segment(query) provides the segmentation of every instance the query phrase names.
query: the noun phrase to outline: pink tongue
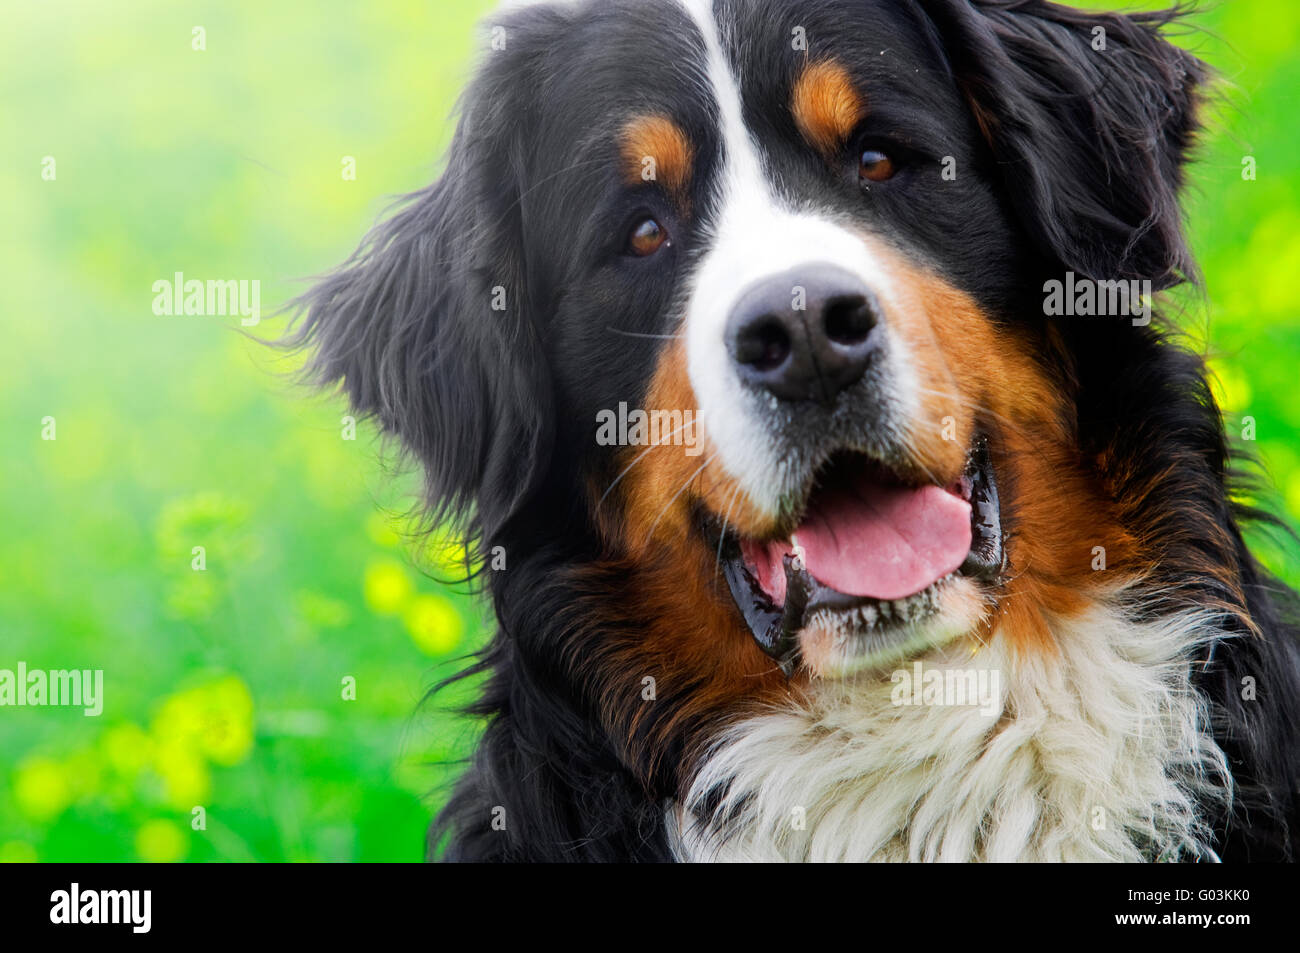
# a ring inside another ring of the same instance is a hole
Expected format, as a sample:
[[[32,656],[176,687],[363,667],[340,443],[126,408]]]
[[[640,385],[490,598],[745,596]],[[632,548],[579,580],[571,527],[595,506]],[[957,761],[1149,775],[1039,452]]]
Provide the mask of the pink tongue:
[[[933,485],[919,489],[867,484],[850,488],[836,488],[821,495],[815,508],[794,534],[803,550],[804,566],[819,582],[847,595],[893,600],[916,594],[960,567],[971,547],[970,504],[953,493]],[[778,606],[784,604],[786,583],[782,557],[793,550],[788,542],[761,543],[742,541],[742,553],[762,587]]]

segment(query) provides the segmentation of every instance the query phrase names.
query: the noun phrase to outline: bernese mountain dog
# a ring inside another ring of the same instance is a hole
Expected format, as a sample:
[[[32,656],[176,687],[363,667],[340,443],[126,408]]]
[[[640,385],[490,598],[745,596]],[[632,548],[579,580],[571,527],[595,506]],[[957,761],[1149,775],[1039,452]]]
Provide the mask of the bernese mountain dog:
[[[430,856],[463,861],[662,860],[1134,861],[1291,859],[1297,848],[1300,658],[1287,595],[1248,552],[1240,527],[1252,516],[1232,495],[1229,445],[1203,363],[1151,301],[1199,280],[1182,225],[1178,193],[1212,77],[1204,63],[1167,39],[1180,13],[1090,14],[1042,0],[518,0],[491,17],[442,176],[379,224],[350,260],[304,295],[292,340],[310,349],[313,380],[342,387],[423,469],[430,524],[464,533],[498,628],[473,666],[484,729],[472,760],[430,831]]]

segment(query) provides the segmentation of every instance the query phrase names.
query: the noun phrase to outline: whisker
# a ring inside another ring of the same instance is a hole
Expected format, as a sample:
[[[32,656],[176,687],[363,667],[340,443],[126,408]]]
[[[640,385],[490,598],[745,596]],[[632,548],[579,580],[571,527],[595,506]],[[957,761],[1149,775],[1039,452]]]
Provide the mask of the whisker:
[[[1033,451],[1046,466],[1052,466],[1052,461],[1045,455],[1039,441],[1023,427],[1002,415],[995,412],[986,406],[969,400],[959,394],[933,390],[918,386],[917,390],[934,396],[948,398],[977,413],[985,414],[1020,436],[1032,447]]]
[[[689,476],[675,494],[669,499],[647,531],[645,542],[647,545],[659,523],[676,501],[695,479],[713,460],[719,454],[716,452],[708,457],[700,467]]]
[[[715,559],[715,577],[720,569],[721,553],[725,536],[729,522],[730,515],[741,490],[741,485],[737,482],[732,491],[728,505],[725,513],[716,554]]]
[[[984,414],[1023,436],[1030,437],[1021,426],[983,404],[975,402],[958,393],[931,389],[917,385],[917,390],[922,393],[950,399],[971,410]]]
[[[926,466],[908,434],[905,432],[896,432],[895,436],[904,447],[912,461],[923,470],[932,483],[936,485],[940,485],[939,477]]]
[[[680,334],[658,334],[634,332],[612,327],[607,327],[606,331],[628,337],[637,338],[663,340],[676,340],[684,337]]]
[[[611,483],[601,496],[596,505],[597,510],[601,506],[609,494],[630,471],[653,450],[658,446],[664,445],[665,440],[676,435],[685,429],[689,425],[684,422],[680,427],[665,435],[661,435],[659,443],[652,443],[627,466]]]

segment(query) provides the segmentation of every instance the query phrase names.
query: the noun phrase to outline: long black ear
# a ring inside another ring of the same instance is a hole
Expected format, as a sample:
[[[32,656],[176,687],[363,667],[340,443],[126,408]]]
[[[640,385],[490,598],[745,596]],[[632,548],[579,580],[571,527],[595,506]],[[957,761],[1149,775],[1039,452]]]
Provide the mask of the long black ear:
[[[407,197],[397,214],[375,227],[349,259],[297,302],[301,319],[289,342],[314,351],[306,373],[319,386],[342,384],[356,413],[375,418],[424,468],[430,515],[458,519],[474,534],[489,538],[516,512],[545,462],[550,415],[549,382],[525,292],[515,164],[502,159],[513,153],[514,132],[491,102],[510,101],[510,76],[485,72],[468,91],[445,173],[430,187]]]
[[[1195,266],[1184,237],[1178,199],[1186,155],[1197,128],[1198,89],[1208,76],[1206,65],[1162,38],[1160,30],[1180,16],[1180,10],[1130,15],[1087,13],[1040,0],[919,0],[939,33],[958,82],[969,100],[1022,220],[1039,246],[1066,268],[1093,279],[1151,280],[1156,291],[1196,277]]]

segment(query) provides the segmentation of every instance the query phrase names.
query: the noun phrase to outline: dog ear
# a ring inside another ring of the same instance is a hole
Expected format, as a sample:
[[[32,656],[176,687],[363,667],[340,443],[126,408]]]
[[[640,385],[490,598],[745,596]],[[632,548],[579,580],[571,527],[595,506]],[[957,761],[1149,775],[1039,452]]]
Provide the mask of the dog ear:
[[[314,352],[305,373],[319,387],[341,384],[356,413],[373,418],[423,466],[430,519],[451,518],[480,539],[489,539],[519,508],[546,462],[550,414],[549,383],[524,289],[522,238],[518,216],[518,182],[511,177],[514,131],[486,97],[509,102],[509,77],[483,74],[468,91],[444,175],[433,185],[404,199],[399,211],[373,229],[351,257],[295,303],[301,319],[289,341]]]
[[[1156,291],[1196,277],[1195,266],[1184,236],[1178,195],[1187,154],[1197,128],[1198,91],[1208,75],[1204,63],[1169,43],[1159,31],[1179,16],[1179,10],[1133,15],[1087,13],[1040,0],[920,0],[938,31],[953,69],[1031,237],[1066,268],[1093,279],[1151,280]]]

